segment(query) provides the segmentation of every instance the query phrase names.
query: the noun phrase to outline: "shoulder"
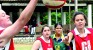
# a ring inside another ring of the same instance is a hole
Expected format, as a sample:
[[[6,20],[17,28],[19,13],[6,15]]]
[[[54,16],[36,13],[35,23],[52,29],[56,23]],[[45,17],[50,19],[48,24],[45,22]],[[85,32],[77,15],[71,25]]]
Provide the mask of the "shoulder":
[[[90,30],[88,31],[93,32],[93,28],[87,28],[87,30]]]
[[[36,49],[36,50],[40,48],[41,43],[40,40],[36,40],[33,44],[32,49]]]
[[[93,30],[93,28],[86,28],[89,30]]]
[[[40,40],[36,40],[34,43],[34,45],[40,45],[41,44]]]
[[[34,43],[33,45],[39,46],[41,43],[40,38],[42,37],[38,37]]]

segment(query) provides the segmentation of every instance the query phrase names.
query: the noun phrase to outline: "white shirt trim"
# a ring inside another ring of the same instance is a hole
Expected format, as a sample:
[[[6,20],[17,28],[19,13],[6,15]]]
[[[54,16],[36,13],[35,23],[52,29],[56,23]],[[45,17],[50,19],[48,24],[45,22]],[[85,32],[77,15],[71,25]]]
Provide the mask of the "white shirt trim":
[[[43,50],[42,45],[41,43],[39,49],[39,50]],[[43,36],[39,37],[41,38],[47,43],[44,38]],[[50,44],[50,39],[49,42]]]
[[[0,27],[0,30],[2,30],[6,28]]]
[[[77,29],[78,28],[74,28],[75,35],[79,35],[80,37],[80,34]],[[90,32],[88,29],[84,28],[85,32],[85,36],[88,36],[86,35],[91,33]]]
[[[86,36],[91,33],[90,32],[87,28],[84,28],[85,32],[85,36]],[[72,40],[73,46],[73,50],[76,50],[75,39]],[[74,28],[75,35],[79,35],[81,37],[79,32],[78,32],[77,28]]]

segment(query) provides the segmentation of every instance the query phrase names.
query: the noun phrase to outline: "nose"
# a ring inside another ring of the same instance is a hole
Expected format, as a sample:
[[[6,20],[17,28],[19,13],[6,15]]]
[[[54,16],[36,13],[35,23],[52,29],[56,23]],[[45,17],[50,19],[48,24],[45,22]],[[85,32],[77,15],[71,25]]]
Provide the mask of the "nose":
[[[79,22],[82,22],[80,19]]]
[[[10,15],[7,15],[8,18],[10,18]]]
[[[51,31],[47,30],[46,33],[49,33]]]

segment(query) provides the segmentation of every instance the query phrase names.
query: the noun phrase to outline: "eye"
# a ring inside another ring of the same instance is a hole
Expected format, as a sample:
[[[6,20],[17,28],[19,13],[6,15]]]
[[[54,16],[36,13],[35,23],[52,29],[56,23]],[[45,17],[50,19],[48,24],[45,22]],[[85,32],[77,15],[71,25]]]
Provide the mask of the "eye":
[[[55,28],[58,29],[60,28]]]
[[[81,19],[82,22],[84,19]]]
[[[50,31],[49,29],[48,31]]]
[[[63,29],[61,28],[55,28],[58,29]]]
[[[46,30],[43,31],[46,32]]]
[[[2,13],[2,17],[5,17],[5,13]]]
[[[75,20],[78,21],[80,20]]]

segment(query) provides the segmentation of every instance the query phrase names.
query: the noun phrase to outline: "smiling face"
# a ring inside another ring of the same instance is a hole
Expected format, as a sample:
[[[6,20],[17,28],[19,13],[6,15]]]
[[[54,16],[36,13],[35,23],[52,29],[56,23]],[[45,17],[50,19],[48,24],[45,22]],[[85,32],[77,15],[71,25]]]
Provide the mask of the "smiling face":
[[[62,26],[61,25],[57,25],[55,29],[55,33],[58,34],[60,34],[61,36],[63,29],[62,31]]]
[[[78,29],[81,29],[85,27],[86,21],[84,17],[85,16],[81,14],[77,14],[79,15],[76,15],[74,22],[74,23]]]
[[[10,20],[10,16],[5,13],[5,11],[1,10],[0,11],[0,27],[6,28],[7,27],[11,25],[12,23]]]

